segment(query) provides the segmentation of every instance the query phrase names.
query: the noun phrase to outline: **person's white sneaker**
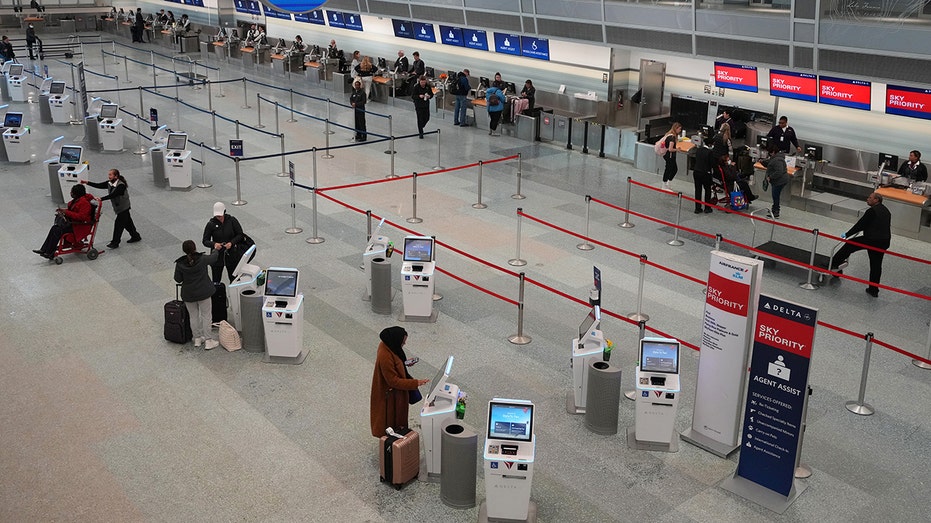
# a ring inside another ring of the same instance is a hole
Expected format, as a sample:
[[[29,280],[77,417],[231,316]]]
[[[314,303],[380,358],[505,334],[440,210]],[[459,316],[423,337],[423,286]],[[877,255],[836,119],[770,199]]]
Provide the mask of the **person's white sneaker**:
[[[202,346],[204,342],[204,338],[203,337],[199,337],[194,339],[194,347],[197,348],[201,347]]]
[[[219,342],[216,340],[209,339],[205,341],[205,350],[211,350],[219,346]]]

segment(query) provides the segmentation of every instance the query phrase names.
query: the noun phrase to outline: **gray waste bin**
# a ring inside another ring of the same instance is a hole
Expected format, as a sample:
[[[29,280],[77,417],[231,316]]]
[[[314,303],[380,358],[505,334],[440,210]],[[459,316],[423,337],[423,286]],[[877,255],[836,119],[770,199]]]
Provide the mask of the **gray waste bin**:
[[[264,325],[262,315],[262,308],[264,297],[262,294],[254,290],[246,290],[240,295],[241,329],[242,347],[248,352],[263,353],[265,350]]]
[[[84,142],[88,150],[97,151],[102,151],[102,146],[99,134],[99,123],[96,115],[91,115],[84,118],[85,135]]]
[[[40,119],[41,123],[48,124],[54,124],[49,104],[49,93],[41,93],[39,99],[39,107]],[[38,78],[37,81],[42,82]]]
[[[618,434],[618,415],[621,392],[621,370],[619,366],[612,366],[603,361],[595,361],[588,367],[588,386],[586,400],[585,425],[589,430],[598,434],[607,435]]]
[[[61,165],[56,160],[51,162],[47,163],[48,174],[50,187],[50,193],[53,203],[58,204],[64,204],[65,202],[62,192],[60,183],[58,179],[58,171]]]
[[[165,175],[164,156],[165,148],[164,144],[149,148],[153,172],[153,178],[154,184],[158,187],[165,187],[168,183]]]
[[[441,499],[444,504],[456,508],[473,508],[476,504],[476,477],[478,438],[475,432],[466,428],[459,420],[452,420],[443,427],[441,439]]]
[[[373,257],[371,260],[371,305],[372,311],[378,314],[391,314],[392,310],[391,304],[392,280],[392,267],[390,259],[379,257]]]

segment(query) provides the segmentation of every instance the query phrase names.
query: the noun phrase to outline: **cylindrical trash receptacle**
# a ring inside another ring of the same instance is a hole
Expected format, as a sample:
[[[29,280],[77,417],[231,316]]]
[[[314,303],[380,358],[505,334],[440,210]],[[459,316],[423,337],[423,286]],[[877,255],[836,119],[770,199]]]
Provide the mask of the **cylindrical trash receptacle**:
[[[475,432],[467,428],[457,420],[452,420],[443,427],[441,441],[441,499],[444,504],[456,508],[470,508],[476,506],[477,447],[479,438]]]
[[[262,315],[262,308],[264,297],[262,294],[254,290],[244,290],[240,296],[240,308],[242,328],[241,329],[242,347],[248,352],[263,353],[265,348],[264,325]]]
[[[371,307],[372,311],[378,314],[391,314],[392,311],[391,302],[392,267],[390,259],[379,257],[373,257],[371,260]]]
[[[621,393],[621,368],[602,361],[595,361],[588,367],[588,386],[586,400],[585,426],[594,433],[605,435],[618,434],[618,416]]]
[[[50,192],[53,203],[59,204],[63,204],[65,203],[58,177],[58,171],[61,165],[57,162],[51,162],[47,164]],[[70,194],[69,196],[69,202],[70,200]]]
[[[164,164],[164,159],[165,145],[158,145],[149,149],[151,158],[153,173],[153,178],[154,184],[158,187],[164,187],[168,185],[168,180],[166,176]]]

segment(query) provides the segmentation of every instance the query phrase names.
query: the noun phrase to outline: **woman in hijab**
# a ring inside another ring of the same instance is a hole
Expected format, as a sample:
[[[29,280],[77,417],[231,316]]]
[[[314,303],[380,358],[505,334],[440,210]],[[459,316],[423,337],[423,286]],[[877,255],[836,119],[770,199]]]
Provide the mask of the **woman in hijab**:
[[[426,379],[419,380],[411,378],[405,366],[407,359],[403,347],[407,339],[407,331],[398,325],[381,330],[373,376],[370,403],[370,412],[371,432],[374,437],[382,437],[388,427],[396,429],[408,426],[409,392],[430,381]]]

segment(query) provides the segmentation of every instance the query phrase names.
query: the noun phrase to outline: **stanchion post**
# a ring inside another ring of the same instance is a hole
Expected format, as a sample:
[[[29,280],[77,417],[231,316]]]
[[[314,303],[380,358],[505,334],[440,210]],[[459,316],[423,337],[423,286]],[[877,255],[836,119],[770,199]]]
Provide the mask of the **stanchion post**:
[[[630,214],[629,212],[630,206],[631,194],[632,178],[627,176],[627,188],[624,217],[624,222],[620,223],[618,227],[625,228],[633,228],[635,225],[630,222],[629,218]]]
[[[292,162],[289,169],[290,199],[291,212],[292,222],[291,227],[284,230],[288,234],[297,234],[304,230],[296,225],[296,211],[295,188],[295,184],[294,167]]]
[[[328,97],[326,100],[326,122],[328,123],[330,120],[330,115],[331,101]],[[325,129],[324,134],[325,134],[329,135],[334,133],[334,132],[330,130],[328,124]]]
[[[800,434],[795,466],[794,477],[802,479],[809,478],[812,474],[812,469],[806,464],[801,461],[801,454],[805,433],[807,430],[807,411],[810,398],[812,394],[812,389],[810,386],[806,386],[805,399],[803,403],[802,418],[800,429]]]
[[[520,345],[524,345],[528,344],[532,341],[531,337],[523,333],[524,300],[525,278],[525,272],[520,272],[519,277],[518,317],[517,334],[508,337],[508,341],[513,344]]]
[[[313,182],[312,193],[312,223],[313,235],[305,240],[310,244],[318,244],[322,243],[326,240],[318,235],[317,224],[317,153],[315,146],[312,150],[312,176]]]
[[[136,150],[133,151],[133,154],[137,155],[141,155],[147,152],[143,146],[141,140],[141,116],[137,115],[136,122],[137,146]]]
[[[390,168],[389,173],[385,178],[395,178],[399,177],[395,174],[395,154],[389,154],[389,160]],[[394,136],[391,136],[389,142],[389,147],[393,152],[394,146],[393,147],[394,140]]]
[[[276,134],[280,134],[280,119],[279,112],[280,104],[276,100],[275,105],[275,132]]]
[[[240,139],[240,123],[238,119],[235,122],[235,133],[236,139]]]
[[[929,331],[926,343],[924,358],[930,360],[931,360],[931,322],[929,322]],[[924,369],[931,369],[931,365],[928,364],[921,360],[913,359],[912,362],[914,366]]]
[[[219,85],[219,91],[217,95],[216,96],[220,98],[226,97],[225,96],[223,89],[223,84],[221,80],[220,73],[220,69],[218,66],[216,70],[217,75],[217,79],[216,80]]]
[[[479,160],[478,163],[478,183],[477,187],[478,199],[476,203],[472,204],[472,207],[476,209],[483,209],[488,208],[486,204],[482,203],[483,174],[483,161]]]
[[[107,71],[105,56],[105,51],[101,48],[103,74],[106,75],[108,74]]]
[[[249,109],[252,107],[248,105],[247,82],[247,80],[244,76],[242,80],[243,90],[243,97],[244,101],[242,106],[240,107],[243,109]]]
[[[637,321],[648,321],[650,317],[642,312],[643,292],[645,273],[645,269],[648,258],[646,254],[640,254],[640,264],[638,288],[637,306],[637,310],[627,315],[628,318]]]
[[[682,193],[678,191],[677,196],[677,206],[676,221],[674,229],[674,238],[666,242],[671,246],[681,246],[685,243],[679,239],[679,229],[681,221],[682,199]]]
[[[246,204],[247,202],[242,199],[241,190],[240,158],[236,157],[234,160],[235,171],[236,187],[236,191],[237,199],[231,205],[237,206],[241,206]]]
[[[437,162],[433,169],[438,170],[445,168],[441,164],[441,129],[438,128],[436,131],[437,141]]]
[[[79,125],[83,123],[82,121],[78,120],[77,115],[77,108],[78,106],[76,98],[77,92],[77,84],[75,80],[75,65],[71,63],[72,89],[72,93],[76,96],[72,96],[72,108],[70,124],[73,125]]]
[[[325,143],[326,153],[320,157],[326,159],[331,159],[334,157],[330,151],[330,135],[333,134],[330,130],[330,121],[328,117],[325,121]]]
[[[211,111],[212,121],[212,130],[213,146],[212,146],[214,150],[219,150],[217,139],[216,111]]]
[[[624,395],[627,399],[632,401],[636,400],[637,391],[636,388],[636,377],[634,374],[634,387],[629,389],[625,390]],[[646,320],[638,320],[638,340],[642,340],[646,335]]]
[[[721,233],[717,233],[715,237],[714,250],[720,250],[721,245],[723,237]]]
[[[874,336],[872,332],[868,332],[865,336],[866,343],[864,353],[864,359],[861,374],[858,397],[856,401],[848,401],[845,405],[846,409],[851,412],[863,416],[872,415],[875,411],[872,406],[864,402],[870,363],[872,342]]]
[[[586,208],[585,239],[582,243],[577,244],[577,249],[585,251],[590,251],[594,249],[594,246],[589,243],[588,240],[590,237],[590,232],[589,228],[590,224],[591,196],[592,195],[585,195]]]
[[[417,180],[418,176],[417,172],[413,172],[412,177],[412,209],[413,215],[405,220],[409,223],[421,223],[423,220],[417,216]]]
[[[370,240],[372,236],[372,210],[366,210],[366,243]]]
[[[115,43],[115,41],[114,40],[111,47],[112,55],[114,58],[114,62],[112,62],[116,65],[120,63],[116,54]]]
[[[155,63],[154,55],[154,51],[150,51],[150,60],[152,69],[152,73],[153,87],[156,91],[158,90],[157,81],[157,69]]]
[[[124,70],[125,78],[124,83],[132,83],[132,81],[129,76],[128,71],[128,60],[125,55],[124,58]]]
[[[257,103],[256,108],[257,106],[257,116],[258,122],[256,128],[262,129],[266,127],[262,123],[261,100],[261,94],[256,92]]]
[[[276,175],[279,177],[285,177],[289,176],[285,163],[286,162],[285,153],[285,136],[282,132],[279,136],[280,141],[281,163],[281,171]]]
[[[297,122],[294,116],[294,92],[293,88],[289,88],[290,98],[290,103],[289,101],[290,109],[290,118],[286,121],[292,123]]]
[[[815,261],[816,254],[819,235],[819,230],[816,228],[811,231],[813,236],[809,262],[809,267],[807,273],[807,281],[799,284],[802,289],[809,290],[814,290],[818,288],[818,286],[812,282],[814,269],[813,268]]]
[[[522,208],[517,208],[517,220],[516,253],[515,258],[508,260],[508,264],[514,266],[527,266],[527,261],[520,258],[521,230],[522,220]]]
[[[521,194],[522,172],[522,153],[518,153],[518,158],[517,181],[517,192],[510,197],[513,199],[525,199],[526,197]]]
[[[393,124],[393,120],[392,115],[388,115],[388,135],[392,138],[389,142],[389,149],[383,152],[392,155],[396,153],[394,146]],[[392,167],[392,174],[394,173],[394,169]]]
[[[119,78],[118,76],[114,76],[116,90],[117,96],[117,100],[118,106],[122,106],[121,95],[122,90],[119,85]]]
[[[201,155],[201,183],[196,186],[199,188],[208,188],[213,185],[206,182],[205,173],[206,161],[205,150],[204,148],[205,146],[203,142],[200,143]]]
[[[208,92],[207,94],[208,98],[208,111],[213,111],[212,102],[212,83],[211,83],[208,78],[204,83],[206,83]]]

